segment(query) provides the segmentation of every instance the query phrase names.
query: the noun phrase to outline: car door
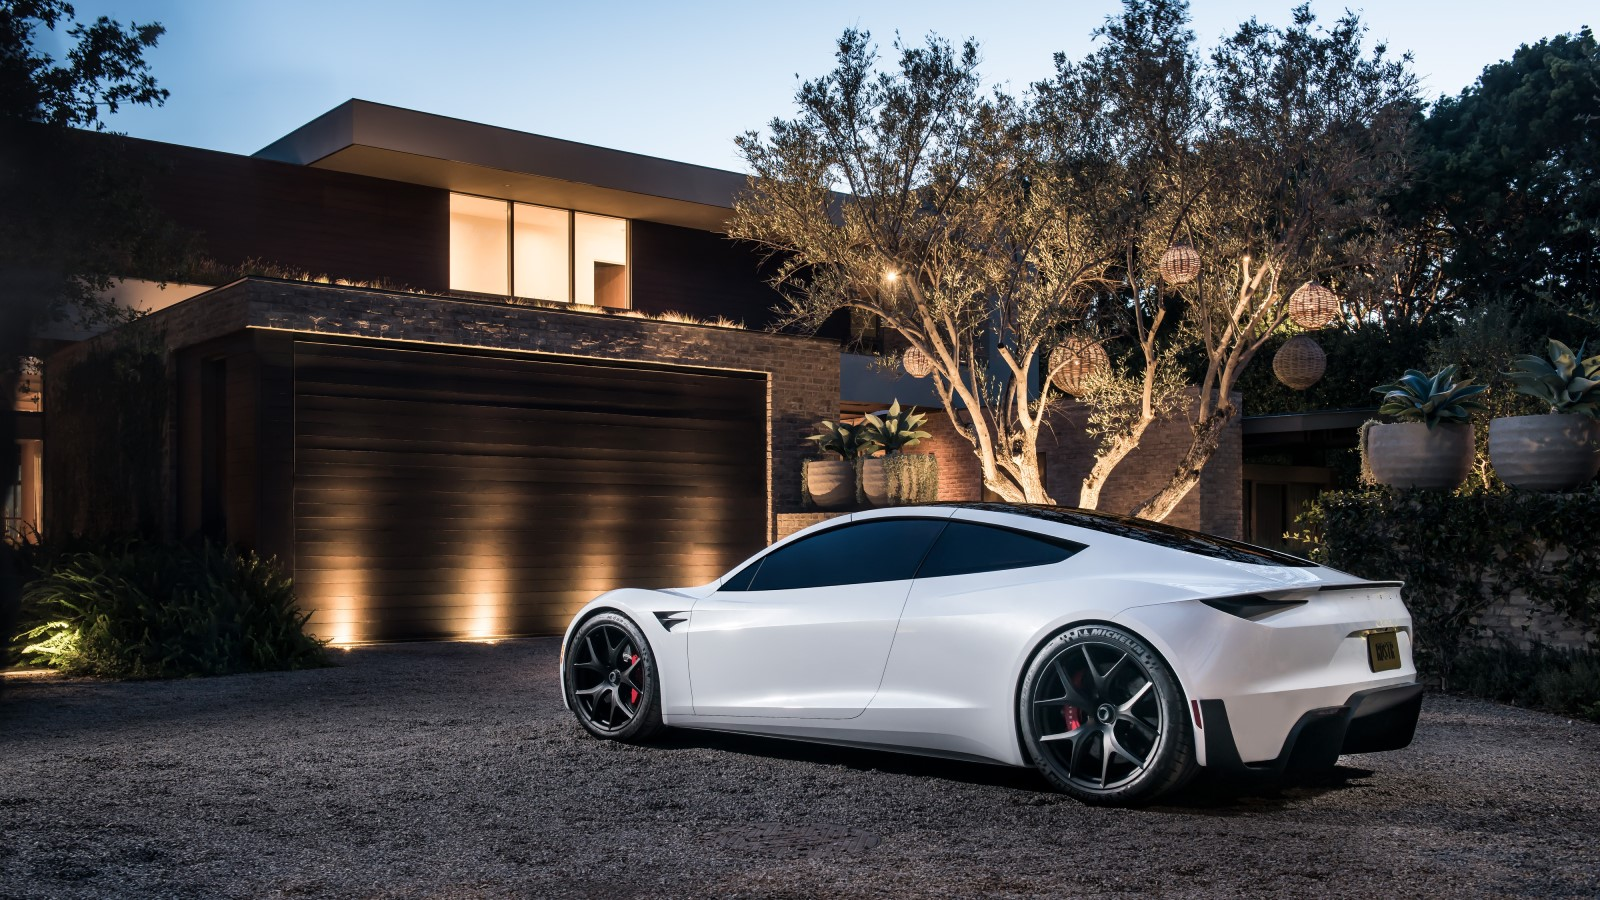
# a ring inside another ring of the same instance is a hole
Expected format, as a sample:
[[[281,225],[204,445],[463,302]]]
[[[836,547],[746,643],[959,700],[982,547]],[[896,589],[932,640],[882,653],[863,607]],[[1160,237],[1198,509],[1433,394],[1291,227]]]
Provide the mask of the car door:
[[[687,636],[691,685],[696,715],[842,719],[860,715],[877,691],[893,641],[899,617],[917,568],[945,523],[943,518],[899,517],[852,522],[782,545],[729,578],[717,592],[695,603]]]

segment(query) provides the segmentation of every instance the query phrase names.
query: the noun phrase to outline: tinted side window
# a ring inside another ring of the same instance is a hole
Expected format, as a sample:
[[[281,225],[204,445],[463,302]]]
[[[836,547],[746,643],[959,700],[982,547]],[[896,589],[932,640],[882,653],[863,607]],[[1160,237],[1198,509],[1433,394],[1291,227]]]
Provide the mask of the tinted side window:
[[[756,560],[728,578],[726,582],[721,585],[718,590],[727,591],[742,591],[747,590],[760,566],[762,561]]]
[[[917,578],[923,578],[994,571],[1051,564],[1063,561],[1083,549],[1085,545],[1063,540],[1039,537],[1005,529],[966,522],[951,522],[938,539],[917,574]]]
[[[764,557],[748,590],[765,591],[911,579],[945,522],[937,519],[890,519],[869,521],[828,530],[784,547]]]

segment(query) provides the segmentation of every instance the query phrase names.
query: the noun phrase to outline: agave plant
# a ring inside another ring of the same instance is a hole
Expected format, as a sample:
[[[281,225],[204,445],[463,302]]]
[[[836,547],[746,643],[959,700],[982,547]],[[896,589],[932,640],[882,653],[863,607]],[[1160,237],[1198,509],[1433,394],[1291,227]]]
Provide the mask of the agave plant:
[[[865,423],[854,425],[848,423],[823,420],[818,424],[816,433],[806,439],[815,442],[820,452],[837,454],[841,459],[849,460],[865,453],[875,452],[876,448],[864,440]]]
[[[930,432],[918,430],[927,418],[927,414],[916,412],[915,407],[903,412],[896,399],[889,409],[879,414],[867,414],[862,425],[864,442],[875,446],[869,453],[881,449],[890,455],[897,454],[924,439],[931,437]]]
[[[1536,355],[1521,355],[1512,361],[1512,371],[1506,373],[1516,386],[1516,392],[1535,397],[1548,404],[1552,413],[1574,414],[1600,418],[1600,355],[1582,359],[1583,344],[1576,353],[1561,341],[1550,338],[1547,349],[1548,361]]]
[[[1470,379],[1456,380],[1459,366],[1451,365],[1430,376],[1418,370],[1408,370],[1398,381],[1375,388],[1373,392],[1384,395],[1379,414],[1391,416],[1402,422],[1422,422],[1430,429],[1441,423],[1466,423],[1472,411],[1485,409],[1483,404],[1471,398],[1485,391],[1488,386],[1472,384]]]

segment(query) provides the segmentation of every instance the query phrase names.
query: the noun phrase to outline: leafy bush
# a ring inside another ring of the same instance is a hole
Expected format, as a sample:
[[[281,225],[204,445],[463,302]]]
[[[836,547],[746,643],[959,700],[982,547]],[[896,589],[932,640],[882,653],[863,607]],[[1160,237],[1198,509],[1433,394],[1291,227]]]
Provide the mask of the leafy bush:
[[[1477,647],[1464,651],[1456,660],[1452,688],[1462,693],[1502,702],[1538,707],[1600,723],[1600,653],[1593,650],[1568,650],[1539,646],[1527,650],[1507,643],[1496,647]]]
[[[1313,544],[1313,559],[1374,580],[1405,580],[1405,600],[1413,615],[1419,666],[1451,688],[1457,676],[1456,665],[1477,635],[1472,620],[1498,599],[1520,589],[1537,609],[1556,613],[1591,633],[1600,632],[1600,545],[1589,538],[1589,531],[1600,512],[1600,493],[1550,494],[1482,491],[1470,494],[1376,489],[1325,493],[1308,507],[1299,539]]]
[[[24,588],[23,607],[23,659],[74,674],[132,678],[157,678],[310,667],[324,664],[322,644],[302,630],[308,615],[298,611],[291,583],[272,562],[212,544],[176,545],[132,542],[109,543],[98,549],[45,556],[39,574]]]

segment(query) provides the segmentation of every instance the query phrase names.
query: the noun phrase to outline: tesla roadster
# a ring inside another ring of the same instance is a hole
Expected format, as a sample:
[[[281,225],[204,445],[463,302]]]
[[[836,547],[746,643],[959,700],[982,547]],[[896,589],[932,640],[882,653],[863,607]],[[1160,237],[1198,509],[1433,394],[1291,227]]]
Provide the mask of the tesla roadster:
[[[1139,804],[1181,786],[1202,767],[1268,774],[1331,767],[1339,755],[1399,749],[1411,743],[1422,697],[1412,660],[1411,621],[1396,582],[1368,582],[1296,557],[1174,527],[1070,508],[996,503],[955,503],[876,510],[841,516],[777,542],[710,584],[680,589],[618,589],[594,599],[576,615],[562,642],[562,695],[582,726],[597,738],[641,742],[665,726],[748,733],[1038,768],[1059,789],[1091,804]]]

